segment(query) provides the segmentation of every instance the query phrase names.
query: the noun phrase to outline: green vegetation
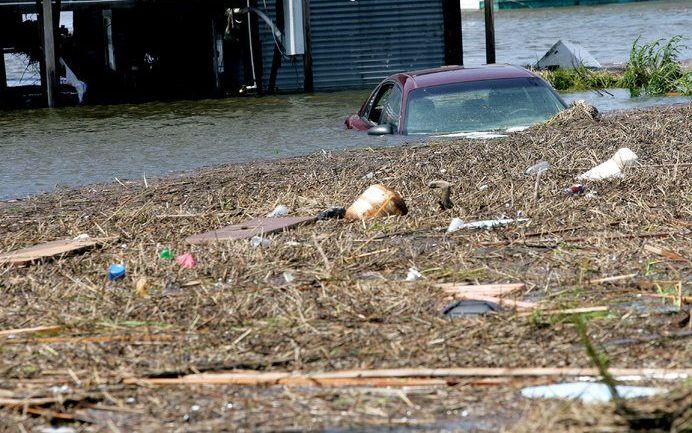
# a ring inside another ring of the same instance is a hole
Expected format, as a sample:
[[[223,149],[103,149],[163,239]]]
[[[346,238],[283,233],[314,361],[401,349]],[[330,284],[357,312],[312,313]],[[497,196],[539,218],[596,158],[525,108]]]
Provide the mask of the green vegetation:
[[[643,91],[650,95],[660,95],[672,92],[688,95],[692,95],[692,72],[684,73],[678,59],[682,37],[678,34],[665,43],[663,39],[641,45],[638,45],[639,38],[634,41],[629,60],[622,78],[623,87],[629,88],[632,96],[639,96]]]
[[[606,71],[597,71],[591,70],[583,66],[579,66],[574,69],[559,69],[548,71],[543,71],[541,74],[543,78],[550,82],[553,87],[559,91],[580,91],[594,89],[600,89],[616,87],[621,87],[621,83],[622,75],[614,72]]]
[[[631,96],[639,96],[643,93],[649,95],[663,95],[671,93],[686,95],[692,95],[692,71],[684,72],[678,58],[683,37],[678,35],[667,41],[663,39],[639,45],[639,38],[633,42],[628,62],[623,72],[603,71],[595,71],[582,66],[572,69],[560,69],[541,72],[542,77],[551,83],[553,87],[559,91],[577,91],[617,87],[629,89]]]

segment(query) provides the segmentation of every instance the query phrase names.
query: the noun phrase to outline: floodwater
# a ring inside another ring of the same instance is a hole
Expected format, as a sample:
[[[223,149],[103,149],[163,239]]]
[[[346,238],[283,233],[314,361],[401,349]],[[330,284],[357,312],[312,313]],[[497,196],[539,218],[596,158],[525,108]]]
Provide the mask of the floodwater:
[[[496,43],[496,61],[520,65],[534,64],[558,40],[562,39],[578,43],[591,53],[601,64],[623,64],[627,61],[633,41],[638,37],[645,42],[670,38],[676,34],[685,37],[687,46],[681,48],[679,59],[692,59],[692,1],[686,0],[650,1],[634,3],[556,8],[498,10],[495,15]],[[482,11],[463,11],[462,18],[464,57],[464,64],[480,64],[485,62],[484,18]]]
[[[0,201],[53,190],[57,186],[76,186],[97,182],[159,176],[210,165],[295,156],[314,152],[373,146],[395,145],[421,139],[394,137],[374,137],[343,129],[343,121],[347,115],[356,112],[369,90],[301,95],[287,95],[270,97],[63,108],[55,110],[28,110],[0,113]],[[676,34],[687,35],[692,46],[692,2],[683,0],[639,3],[593,7],[498,11],[496,21],[499,61],[520,64],[529,63],[558,39],[565,38],[581,43],[602,63],[624,62],[633,39],[640,34],[646,40],[671,37]],[[565,100],[586,99],[603,111],[661,104],[689,102],[690,98],[630,98],[625,90],[611,90],[612,95],[590,92],[566,95]],[[481,64],[484,57],[482,15],[478,12],[463,12],[465,64]],[[27,67],[15,58],[8,65],[8,78],[17,80]],[[680,58],[692,58],[692,50],[685,48]]]

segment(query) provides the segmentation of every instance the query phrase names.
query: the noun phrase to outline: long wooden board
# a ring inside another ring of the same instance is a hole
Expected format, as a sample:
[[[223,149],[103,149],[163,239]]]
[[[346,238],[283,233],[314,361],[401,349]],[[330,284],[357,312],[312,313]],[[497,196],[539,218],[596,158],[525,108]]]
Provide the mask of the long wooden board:
[[[14,336],[17,335],[29,333],[58,332],[62,327],[58,325],[52,325],[50,326],[41,326],[37,327],[16,329],[4,330],[0,330],[0,337]]]
[[[9,252],[0,255],[0,264],[4,264],[25,265],[42,259],[49,258],[83,250],[117,239],[117,237],[110,237],[106,238],[90,238],[86,240],[81,240],[65,239],[52,241]]]
[[[122,382],[126,384],[149,385],[231,384],[255,386],[262,385],[325,386],[344,385],[345,379],[359,379],[357,385],[366,385],[369,378],[375,387],[379,380],[397,378],[465,378],[472,377],[487,378],[510,377],[565,377],[584,376],[597,377],[601,374],[594,368],[548,368],[416,368],[357,370],[345,370],[319,373],[289,372],[236,372],[192,374],[175,378],[127,378]],[[692,369],[620,368],[612,368],[608,371],[615,376],[661,377],[666,374],[678,379],[692,376]]]
[[[254,236],[272,233],[287,230],[300,225],[314,223],[317,217],[268,217],[266,218],[257,218],[238,224],[228,226],[215,230],[190,236],[185,239],[185,243],[190,244],[202,244],[233,240],[249,239]]]
[[[473,285],[461,285],[457,283],[443,283],[435,285],[447,293],[466,297],[483,296],[496,297],[508,294],[525,289],[525,284],[521,283],[509,284],[495,284]]]

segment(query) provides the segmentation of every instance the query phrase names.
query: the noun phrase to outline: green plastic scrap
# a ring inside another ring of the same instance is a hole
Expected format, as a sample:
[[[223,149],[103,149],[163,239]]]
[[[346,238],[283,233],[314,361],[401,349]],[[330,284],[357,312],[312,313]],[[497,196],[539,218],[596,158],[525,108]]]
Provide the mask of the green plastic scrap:
[[[165,249],[162,249],[159,255],[160,260],[161,259],[168,260],[172,260],[174,259],[174,255],[172,251],[167,248],[163,248]]]

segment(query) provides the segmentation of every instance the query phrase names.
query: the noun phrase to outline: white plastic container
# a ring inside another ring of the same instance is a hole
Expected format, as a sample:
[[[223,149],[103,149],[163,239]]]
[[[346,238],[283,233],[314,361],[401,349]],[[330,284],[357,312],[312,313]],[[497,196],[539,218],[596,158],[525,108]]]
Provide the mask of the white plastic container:
[[[405,203],[402,197],[395,191],[381,184],[370,185],[346,211],[345,218],[351,220],[360,220],[380,217],[392,215],[405,215],[408,211]]]
[[[609,159],[577,177],[577,179],[587,181],[596,181],[623,176],[622,172],[624,168],[635,164],[639,158],[630,148],[621,148]]]

